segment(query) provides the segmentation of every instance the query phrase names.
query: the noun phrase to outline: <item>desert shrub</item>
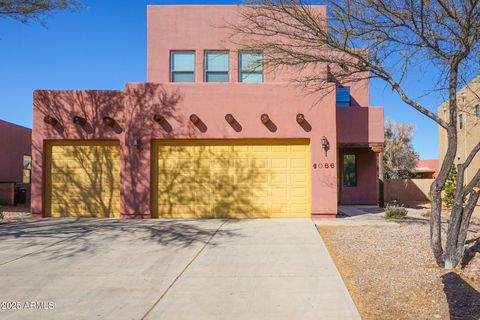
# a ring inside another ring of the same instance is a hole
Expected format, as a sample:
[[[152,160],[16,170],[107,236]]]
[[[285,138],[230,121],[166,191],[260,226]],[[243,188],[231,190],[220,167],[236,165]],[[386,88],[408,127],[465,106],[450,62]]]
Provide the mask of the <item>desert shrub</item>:
[[[406,217],[408,212],[406,208],[402,205],[394,204],[392,205],[387,205],[385,209],[385,213],[387,218],[392,219],[402,219]]]

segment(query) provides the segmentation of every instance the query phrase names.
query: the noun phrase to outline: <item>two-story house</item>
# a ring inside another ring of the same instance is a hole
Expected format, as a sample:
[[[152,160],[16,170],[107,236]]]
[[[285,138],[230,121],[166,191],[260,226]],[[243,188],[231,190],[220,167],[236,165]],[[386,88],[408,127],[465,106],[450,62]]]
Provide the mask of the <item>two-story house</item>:
[[[286,70],[267,71],[263,63],[263,52],[246,52],[229,41],[229,30],[221,26],[238,18],[238,6],[173,6],[148,5],[148,50],[146,83],[126,83],[124,90],[94,91],[36,90],[34,96],[32,211],[37,216],[172,218],[192,217],[335,217],[338,204],[376,204],[379,197],[378,160],[383,144],[383,108],[369,107],[369,81],[365,80],[340,85],[332,83],[321,97],[307,92],[289,81],[291,77]],[[318,6],[324,14],[326,7]]]

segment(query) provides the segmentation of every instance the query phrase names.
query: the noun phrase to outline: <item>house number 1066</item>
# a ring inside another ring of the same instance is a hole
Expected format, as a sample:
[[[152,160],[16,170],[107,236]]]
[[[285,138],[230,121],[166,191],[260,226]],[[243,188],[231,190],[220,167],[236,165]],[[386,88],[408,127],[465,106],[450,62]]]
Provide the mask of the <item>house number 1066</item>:
[[[313,165],[313,169],[326,169],[333,168],[331,169],[335,168],[335,164],[333,163],[314,163]]]

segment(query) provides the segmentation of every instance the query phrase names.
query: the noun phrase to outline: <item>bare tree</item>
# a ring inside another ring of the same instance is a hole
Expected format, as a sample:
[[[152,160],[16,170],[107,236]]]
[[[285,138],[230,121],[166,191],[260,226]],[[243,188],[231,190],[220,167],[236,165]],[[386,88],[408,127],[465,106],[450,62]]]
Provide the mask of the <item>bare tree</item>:
[[[384,162],[384,174],[386,179],[403,179],[410,178],[414,175],[414,171],[418,159],[418,155],[415,151],[412,142],[413,134],[415,130],[415,124],[398,122],[388,119],[385,124],[385,139],[383,156]]]
[[[0,17],[6,17],[14,19],[24,23],[28,22],[30,20],[37,20],[46,15],[49,15],[56,11],[77,9],[79,5],[78,0],[3,0],[5,1],[0,0]]]
[[[463,255],[466,236],[472,213],[479,198],[480,171],[464,187],[464,172],[480,149],[480,142],[473,148],[464,163],[460,164],[454,204],[452,208],[445,247],[442,243],[441,218],[442,201],[441,193],[457,151],[457,89],[478,70],[480,54],[480,1],[473,0],[326,0],[327,14],[322,7],[308,5],[299,0],[259,0],[242,7],[240,22],[229,26],[232,30],[232,40],[240,44],[242,49],[264,51],[266,65],[276,67],[284,66],[296,71],[297,77],[293,80],[318,89],[330,87],[332,81],[344,83],[370,78],[381,78],[408,105],[437,123],[447,132],[448,144],[445,158],[437,177],[431,187],[432,205],[431,228],[431,246],[438,265],[447,268],[455,267]],[[433,92],[445,92],[448,96],[448,120],[444,120],[431,111],[435,106],[425,106],[415,97],[411,96],[405,87],[406,78],[411,68],[423,68],[437,71],[440,75],[429,90]],[[329,70],[322,73],[308,72],[308,70]],[[465,205],[461,199],[468,198]]]

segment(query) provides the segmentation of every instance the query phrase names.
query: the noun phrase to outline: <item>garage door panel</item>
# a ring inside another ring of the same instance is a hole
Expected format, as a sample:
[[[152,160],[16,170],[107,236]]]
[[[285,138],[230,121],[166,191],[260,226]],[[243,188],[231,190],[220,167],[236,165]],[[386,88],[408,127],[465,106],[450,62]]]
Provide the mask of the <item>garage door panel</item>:
[[[48,169],[46,190],[47,194],[47,209],[52,217],[118,217],[120,212],[120,165],[119,146],[117,142],[107,141],[60,141],[58,142],[48,142],[47,147],[47,165]]]
[[[157,215],[161,217],[219,217],[223,216],[246,217],[308,217],[309,197],[309,153],[308,140],[285,139],[281,140],[226,140],[162,140],[154,143],[154,163],[158,165],[153,183],[158,195],[154,202]],[[293,210],[290,202],[301,204]],[[175,179],[168,177],[178,171]],[[290,188],[300,189],[291,193]],[[177,163],[174,168],[170,163]],[[168,172],[164,167],[169,167]]]

